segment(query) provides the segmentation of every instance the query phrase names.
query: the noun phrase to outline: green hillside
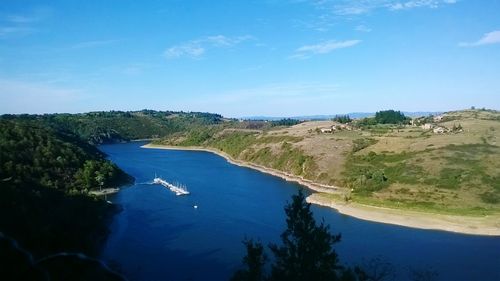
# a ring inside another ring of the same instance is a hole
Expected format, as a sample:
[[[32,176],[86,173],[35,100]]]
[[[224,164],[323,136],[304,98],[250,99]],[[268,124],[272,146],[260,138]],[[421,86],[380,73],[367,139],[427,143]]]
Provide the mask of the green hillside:
[[[168,136],[172,134],[223,122],[222,116],[216,114],[193,112],[182,112],[144,110],[140,111],[130,111],[126,112],[120,111],[98,112],[94,112],[78,114],[56,114],[34,115],[4,115],[0,117],[1,119],[12,120],[26,120],[37,121],[53,128],[59,131],[65,131],[70,132],[93,144],[120,142],[136,139],[148,139]]]
[[[99,188],[116,187],[131,181],[132,179],[111,162],[105,159],[103,154],[94,147],[81,140],[69,132],[53,129],[39,121],[26,119],[0,120],[0,232],[17,240],[23,247],[39,257],[62,251],[74,251],[96,256],[100,245],[107,236],[107,220],[117,209],[103,200],[90,196],[88,192]]]
[[[250,162],[303,177],[316,182],[341,187],[327,196],[333,200],[352,201],[373,205],[441,213],[480,215],[500,212],[500,141],[500,112],[488,110],[468,110],[447,113],[438,117],[424,117],[411,120],[397,111],[384,111],[372,118],[356,120],[347,125],[332,121],[312,121],[286,127],[266,127],[256,130],[215,127],[192,131],[157,141],[157,144],[188,146],[199,146],[218,149],[236,159]],[[334,126],[333,132],[322,130]]]

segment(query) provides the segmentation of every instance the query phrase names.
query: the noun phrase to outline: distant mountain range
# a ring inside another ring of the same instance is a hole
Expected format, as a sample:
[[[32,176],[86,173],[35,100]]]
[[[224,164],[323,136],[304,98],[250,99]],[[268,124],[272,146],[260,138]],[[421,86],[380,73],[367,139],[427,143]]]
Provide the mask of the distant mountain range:
[[[353,112],[351,113],[342,114],[324,115],[311,115],[299,116],[283,117],[261,116],[254,116],[242,117],[239,119],[250,120],[264,120],[271,121],[280,120],[286,118],[301,120],[329,120],[333,118],[338,115],[349,115],[351,118],[356,119],[373,116],[376,114],[373,112]],[[407,116],[411,117],[415,117],[433,115],[438,115],[443,112],[427,112],[402,112]]]

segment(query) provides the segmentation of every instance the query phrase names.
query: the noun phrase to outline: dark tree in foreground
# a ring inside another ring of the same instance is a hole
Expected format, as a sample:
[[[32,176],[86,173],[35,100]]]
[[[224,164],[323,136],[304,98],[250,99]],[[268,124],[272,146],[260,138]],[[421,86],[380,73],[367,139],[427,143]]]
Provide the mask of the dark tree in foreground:
[[[42,281],[57,281],[61,280],[84,281],[90,280],[95,281],[126,281],[124,277],[108,268],[105,264],[98,260],[91,258],[80,253],[76,254],[66,253],[53,254],[39,259],[34,259],[31,253],[27,251],[23,248],[13,239],[4,235],[0,231],[0,280],[19,280]]]
[[[264,248],[261,243],[250,240],[245,240],[243,243],[246,245],[247,255],[243,258],[243,262],[245,269],[238,270],[235,274],[231,279],[233,281],[258,281],[264,279],[264,268],[267,258],[264,252]]]
[[[283,246],[270,245],[271,250],[275,257],[275,262],[272,267],[271,280],[336,280],[338,276],[339,264],[338,257],[332,245],[340,241],[340,235],[334,235],[330,234],[328,226],[325,226],[323,222],[318,226],[310,209],[310,204],[305,201],[305,196],[300,190],[297,195],[294,195],[291,203],[285,207],[287,228],[281,235]]]
[[[356,274],[359,281],[384,281],[395,280],[396,276],[395,275],[395,270],[394,266],[390,263],[385,261],[378,257],[370,260],[364,263],[360,266],[355,267],[354,271]]]
[[[269,277],[264,272],[266,258],[264,252],[264,248],[261,244],[250,241],[244,241],[248,252],[243,261],[246,268],[237,272],[233,277],[233,281],[242,280],[246,281],[251,280],[285,280],[289,281],[310,280],[320,281],[325,280],[358,280],[360,270],[350,270],[341,266],[333,246],[340,241],[340,235],[331,235],[329,227],[322,222],[318,226],[310,209],[310,204],[305,201],[305,195],[299,190],[299,194],[292,196],[292,202],[285,207],[287,228],[281,235],[282,245],[271,244],[269,247],[274,257]]]
[[[380,258],[375,258],[353,268],[342,266],[333,247],[336,243],[340,242],[340,234],[336,235],[331,234],[328,226],[323,223],[317,224],[310,209],[310,204],[305,201],[305,195],[299,190],[298,194],[292,196],[292,202],[285,206],[287,228],[281,235],[282,245],[271,244],[269,247],[273,256],[271,265],[266,265],[267,258],[264,246],[260,243],[249,240],[244,241],[247,253],[243,260],[244,269],[238,270],[231,279],[231,281],[306,281],[312,280],[317,281],[384,281],[397,280],[394,266]],[[439,273],[431,268],[425,268],[420,270],[410,269],[409,280],[422,281],[431,281],[437,279]],[[266,269],[271,269],[270,274],[266,274]]]

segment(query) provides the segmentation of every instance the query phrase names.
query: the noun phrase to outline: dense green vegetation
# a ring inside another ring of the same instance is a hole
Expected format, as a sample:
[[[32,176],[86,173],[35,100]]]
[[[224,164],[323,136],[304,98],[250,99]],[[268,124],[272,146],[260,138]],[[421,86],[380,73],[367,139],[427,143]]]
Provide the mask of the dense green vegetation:
[[[345,124],[352,122],[352,120],[349,115],[336,115],[332,120],[340,123]]]
[[[299,149],[294,147],[291,143],[284,141],[281,145],[279,151],[273,152],[271,148],[267,147],[262,148],[255,151],[254,149],[250,149],[243,154],[242,159],[248,161],[278,170],[287,172],[307,178],[311,178],[316,166],[312,158],[312,157],[304,154],[304,152]]]
[[[499,177],[491,170],[488,156],[500,153],[499,148],[488,144],[468,144],[466,145],[450,145],[440,148],[429,148],[423,151],[419,151],[396,153],[376,153],[372,151],[362,154],[351,153],[345,164],[343,185],[354,190],[353,196],[357,196],[355,201],[373,204],[396,207],[461,214],[482,214],[497,210],[496,204],[500,201],[500,185]],[[476,190],[478,198],[483,202],[483,207],[472,207],[457,205],[453,202],[459,191]],[[398,188],[393,191],[389,197],[377,203],[371,198],[374,192],[381,192],[395,185],[420,187],[418,189]],[[433,169],[425,165],[424,159],[432,159],[437,158],[445,160],[441,165]],[[369,139],[357,142],[369,145]]]
[[[271,125],[274,126],[291,126],[296,125],[302,122],[302,121],[294,119],[289,118],[285,118],[280,120],[275,121],[271,121]]]
[[[422,169],[418,166],[408,164],[405,160],[409,159],[412,155],[408,153],[395,154],[379,154],[371,152],[366,155],[352,155],[346,163],[345,175],[346,181],[346,185],[351,188],[355,188],[357,193],[362,194],[371,194],[371,192],[377,191],[387,187],[393,182],[412,183],[418,182],[422,175]]]
[[[101,187],[117,186],[126,175],[111,162],[104,159],[102,154],[94,147],[83,142],[76,137],[63,131],[56,131],[36,121],[24,120],[0,120],[0,162],[1,166],[0,178],[9,183],[23,186],[31,184],[36,184],[43,187],[52,188],[67,193],[80,193]]]
[[[269,143],[274,141],[278,142],[287,140],[294,141],[300,140],[300,138],[294,137],[271,136],[257,137],[259,133],[265,132],[276,126],[292,126],[301,122],[293,119],[283,119],[283,120],[267,122],[259,121],[229,122],[222,124],[213,124],[209,126],[199,126],[188,128],[184,131],[177,134],[173,134],[171,138],[162,139],[153,141],[152,143],[185,146],[204,146],[211,145],[235,157],[241,153],[246,146],[257,143]]]
[[[54,129],[42,121],[30,117],[28,118],[12,118],[0,120],[0,231],[18,241],[20,245],[38,257],[62,251],[82,252],[91,255],[96,255],[107,234],[107,220],[118,209],[102,200],[88,195],[88,191],[102,187],[115,187],[131,180],[126,174],[109,161],[104,159],[104,155],[94,147],[82,141],[70,132]]]
[[[235,132],[233,133],[229,133],[221,135],[218,139],[212,139],[209,141],[210,145],[234,157],[238,157],[242,151],[249,147],[251,144],[255,143],[257,139],[255,133],[239,132]]]
[[[102,188],[115,187],[133,180],[109,161],[104,156],[93,144],[122,141],[133,139],[151,138],[190,132],[194,143],[201,142],[204,137],[202,131],[196,129],[224,122],[220,115],[204,113],[162,112],[144,110],[133,112],[96,112],[81,114],[15,115],[4,115],[0,117],[0,232],[16,240],[22,248],[31,253],[37,258],[64,251],[85,253],[90,256],[96,256],[108,233],[108,223],[112,215],[119,210],[116,206],[109,204],[104,200],[90,195],[90,191]]]
[[[229,155],[234,158],[247,161],[267,167],[306,177],[311,177],[316,167],[312,157],[306,155],[299,149],[291,144],[301,141],[303,137],[259,134],[258,132],[233,130],[221,131],[221,128],[211,127],[203,129],[190,131],[180,141],[176,142],[169,139],[156,141],[153,143],[183,146],[198,146],[214,148]],[[278,146],[273,151],[269,145]]]
[[[40,122],[57,130],[70,132],[89,142],[94,144],[118,142],[136,139],[145,139],[163,137],[180,132],[184,132],[196,128],[220,123],[224,120],[221,115],[216,114],[193,112],[183,112],[161,111],[144,110],[138,111],[125,112],[121,111],[97,112],[84,113],[80,114],[57,114],[35,115],[4,115],[0,117],[1,119],[14,120],[27,120]]]
[[[374,144],[378,141],[372,138],[360,138],[358,139],[354,139],[353,142],[352,152],[356,152],[361,150]]]
[[[407,123],[410,119],[411,118],[405,116],[404,114],[399,111],[391,110],[385,110],[387,111],[382,111],[376,112],[375,119],[375,121],[379,124],[394,124]]]
[[[410,122],[411,118],[405,116],[402,112],[393,110],[382,111],[376,112],[375,116],[361,119],[357,121],[356,125],[360,127],[367,127],[379,124],[407,124]]]

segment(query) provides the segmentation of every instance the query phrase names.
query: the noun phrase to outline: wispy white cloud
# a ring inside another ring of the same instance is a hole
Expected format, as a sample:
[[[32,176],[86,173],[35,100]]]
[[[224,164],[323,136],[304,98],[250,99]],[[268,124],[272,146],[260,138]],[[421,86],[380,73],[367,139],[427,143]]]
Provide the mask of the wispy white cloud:
[[[94,40],[92,41],[87,41],[81,42],[74,44],[69,48],[71,49],[81,49],[98,47],[112,44],[117,42],[120,40]]]
[[[359,25],[355,27],[355,30],[361,32],[371,32],[372,30],[372,29],[364,25]]]
[[[5,22],[16,24],[24,24],[29,23],[38,22],[51,16],[53,12],[50,8],[46,7],[42,7],[27,11],[24,13],[17,13],[5,14],[2,16],[0,16],[0,21]]]
[[[212,44],[217,47],[230,47],[240,43],[246,41],[254,39],[252,36],[248,35],[233,37],[228,37],[221,35],[217,35],[215,36],[209,36],[205,38],[205,42]]]
[[[316,54],[325,54],[337,49],[350,47],[355,45],[362,41],[359,40],[350,40],[346,41],[328,41],[323,43],[312,45],[308,45],[301,47],[297,49],[297,52],[310,52]]]
[[[185,43],[169,47],[165,50],[163,54],[165,58],[170,59],[174,59],[183,57],[194,58],[198,58],[205,54],[208,49],[213,48],[227,48],[232,47],[243,42],[254,39],[254,37],[248,35],[232,37],[228,37],[223,35],[215,35],[213,36],[209,36],[189,41]]]
[[[478,40],[474,42],[465,42],[459,43],[460,48],[461,47],[474,47],[486,45],[495,44],[500,44],[500,30],[497,30],[484,34],[483,37]]]
[[[324,42],[312,45],[307,45],[297,48],[295,52],[290,58],[301,59],[305,59],[310,57],[313,55],[322,54],[326,54],[338,49],[346,48],[354,46],[362,42],[359,40],[350,40],[342,41],[330,40]]]
[[[412,0],[410,1],[398,2],[390,3],[386,6],[391,10],[407,10],[409,9],[425,7],[430,8],[437,8],[442,5],[447,4],[452,4],[456,3],[456,0]]]
[[[359,0],[355,1],[351,0],[319,0],[312,3],[317,7],[333,11],[333,13],[339,16],[353,16],[366,14],[379,9],[390,10],[394,11],[401,10],[407,10],[417,8],[436,8],[447,5],[454,4],[459,0],[408,0],[404,1],[398,0]]]
[[[47,8],[39,8],[25,14],[9,14],[0,16],[0,39],[5,39],[14,36],[24,36],[34,32],[36,29],[33,25],[38,22],[48,17],[52,14],[52,10]]]
[[[13,26],[0,26],[0,38],[5,38],[16,35],[19,36],[26,35],[34,31],[34,29],[29,27]]]
[[[298,27],[301,28],[305,27],[305,28],[320,32],[324,32],[329,31],[334,25],[335,27],[335,15],[334,15],[329,11],[324,11],[322,14],[313,16],[309,18],[303,19],[297,19],[293,20],[293,25]]]
[[[312,30],[323,32],[329,30],[339,22],[347,20],[351,21],[354,19],[360,18],[367,14],[372,14],[378,11],[387,11],[396,12],[421,8],[438,8],[448,6],[456,3],[461,0],[289,0],[296,3],[313,5],[319,13],[315,15],[312,19],[301,20],[299,21],[295,20],[295,24],[301,27],[305,27]],[[363,28],[355,30],[365,32]]]
[[[186,57],[195,58],[199,57],[205,53],[205,48],[200,45],[191,43],[186,43],[188,44],[184,44],[170,47],[171,48],[166,49],[164,53],[164,57],[168,59],[173,59],[182,57]]]
[[[6,17],[6,21],[13,23],[28,23],[38,21],[39,19],[38,17],[34,17],[23,15],[17,15],[11,14],[13,15],[7,15]]]
[[[42,17],[38,15],[24,15],[13,14],[5,16],[4,21],[12,23],[18,23],[22,24],[23,23],[27,23],[36,22],[42,19]]]

